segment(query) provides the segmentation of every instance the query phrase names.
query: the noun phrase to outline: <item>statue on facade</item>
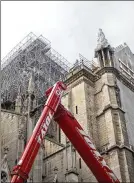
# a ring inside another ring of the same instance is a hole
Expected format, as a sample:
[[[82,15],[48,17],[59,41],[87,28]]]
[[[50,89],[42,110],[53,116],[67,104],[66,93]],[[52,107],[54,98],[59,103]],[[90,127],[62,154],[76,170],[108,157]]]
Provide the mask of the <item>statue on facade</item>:
[[[105,37],[105,35],[102,30],[103,29],[99,29],[97,41],[97,46],[95,50],[95,58],[97,58],[99,62],[101,67],[109,66],[113,66],[113,55],[114,51],[112,47],[110,45]]]
[[[109,44],[106,38],[105,37],[104,33],[103,33],[102,29],[99,29],[99,31],[97,41],[97,46],[96,50],[97,50],[108,47],[109,45]]]

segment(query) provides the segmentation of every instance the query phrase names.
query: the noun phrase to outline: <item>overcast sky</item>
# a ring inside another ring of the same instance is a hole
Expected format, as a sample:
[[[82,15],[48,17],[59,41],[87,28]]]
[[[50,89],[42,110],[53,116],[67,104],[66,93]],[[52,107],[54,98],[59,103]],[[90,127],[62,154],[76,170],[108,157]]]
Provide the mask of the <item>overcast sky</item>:
[[[1,45],[1,54],[2,58],[19,42],[30,32],[35,33],[38,37],[41,33],[45,37],[50,40],[53,48],[66,58],[69,62],[73,63],[76,59],[80,53],[86,57],[90,60],[94,57],[94,49],[96,45],[97,39],[98,29],[101,27],[111,45],[115,47],[122,43],[126,42],[130,47],[130,49],[134,52],[134,1],[127,2],[129,1],[116,2],[116,1],[107,2],[75,1],[77,2],[69,1],[65,2],[63,1],[59,2],[53,1],[48,2],[46,1],[17,1],[2,1],[1,4],[2,5],[1,30],[2,31],[1,36],[2,40]]]

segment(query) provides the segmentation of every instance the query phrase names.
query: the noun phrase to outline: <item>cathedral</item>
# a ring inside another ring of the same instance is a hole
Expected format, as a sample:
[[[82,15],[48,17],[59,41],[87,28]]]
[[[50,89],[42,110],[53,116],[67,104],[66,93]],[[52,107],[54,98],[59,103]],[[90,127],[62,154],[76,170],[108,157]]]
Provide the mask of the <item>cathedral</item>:
[[[71,112],[81,125],[86,133],[91,137],[96,148],[104,158],[106,162],[121,182],[134,182],[134,114],[133,110],[134,102],[134,55],[127,44],[125,43],[115,48],[110,45],[101,28],[99,30],[97,41],[97,45],[94,51],[94,55],[95,61],[89,61],[81,55],[74,65],[70,66],[60,54],[52,54],[52,50],[51,45],[41,37],[31,40],[24,46],[19,47],[19,51],[15,52],[14,56],[7,57],[3,63],[2,70],[2,95],[1,108],[2,130],[2,146],[1,150],[2,154],[2,169],[1,176],[3,182],[9,182],[11,178],[12,169],[17,163],[20,157],[23,152],[27,142],[32,133],[36,123],[43,108],[46,98],[44,93],[47,88],[53,85],[56,81],[61,80],[67,85],[67,89],[64,93],[61,101],[65,108]],[[43,142],[30,172],[27,182],[97,182],[96,178],[87,166],[71,143],[59,127],[57,123],[53,120],[50,125],[46,136]]]

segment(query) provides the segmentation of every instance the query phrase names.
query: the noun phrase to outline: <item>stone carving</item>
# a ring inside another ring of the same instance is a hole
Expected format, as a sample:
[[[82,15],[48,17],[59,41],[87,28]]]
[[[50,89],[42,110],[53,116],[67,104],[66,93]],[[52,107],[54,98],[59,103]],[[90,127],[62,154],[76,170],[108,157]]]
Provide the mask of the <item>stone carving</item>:
[[[4,156],[1,163],[1,183],[9,182],[10,181],[9,178],[10,180],[9,175],[9,171],[7,161],[7,154],[9,150],[9,149],[6,145],[4,148]]]
[[[58,182],[58,169],[55,165],[54,171],[55,175],[53,181],[53,183],[56,182]]]
[[[24,136],[25,132],[25,120],[26,119],[22,118],[19,124],[18,132],[18,136],[19,140],[24,140],[25,138],[25,134]]]
[[[103,33],[102,29],[99,29],[99,31],[97,41],[97,46],[96,50],[97,50],[108,47],[109,45],[109,44],[106,38],[105,37],[104,33]]]
[[[25,139],[23,130],[21,129],[19,129],[19,133],[18,136],[19,140],[24,140]]]

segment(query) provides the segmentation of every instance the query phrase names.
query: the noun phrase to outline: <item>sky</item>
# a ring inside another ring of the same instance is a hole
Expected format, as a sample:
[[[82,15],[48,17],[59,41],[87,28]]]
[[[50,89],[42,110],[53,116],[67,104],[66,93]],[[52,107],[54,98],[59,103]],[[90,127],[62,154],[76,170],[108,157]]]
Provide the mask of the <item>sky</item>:
[[[10,51],[14,47],[28,34],[32,32],[38,36],[42,34],[46,38],[51,41],[51,46],[69,61],[69,62],[74,63],[77,58],[79,58],[79,53],[86,57],[88,60],[92,60],[94,56],[94,50],[97,44],[97,39],[98,29],[102,28],[103,31],[111,46],[115,47],[125,42],[126,42],[134,54],[134,1],[68,1],[2,1],[1,4],[1,58],[5,57]]]

